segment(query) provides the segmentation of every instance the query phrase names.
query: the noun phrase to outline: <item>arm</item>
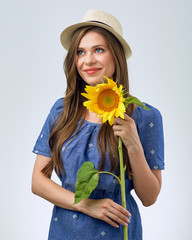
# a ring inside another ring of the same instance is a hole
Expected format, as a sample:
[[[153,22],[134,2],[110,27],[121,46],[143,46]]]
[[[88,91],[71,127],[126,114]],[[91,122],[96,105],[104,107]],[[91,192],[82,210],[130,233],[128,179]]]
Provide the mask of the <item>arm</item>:
[[[118,227],[118,223],[124,225],[126,225],[129,221],[127,217],[132,215],[121,206],[109,199],[103,199],[99,200],[87,199],[82,200],[79,204],[73,205],[74,199],[74,193],[64,188],[53,181],[44,175],[41,171],[46,164],[50,161],[50,158],[39,155],[37,155],[32,177],[32,192],[37,195],[41,197],[62,208],[82,212],[92,217],[105,221],[114,227]]]
[[[156,200],[160,191],[161,187],[161,170],[151,170],[148,165],[146,160],[142,146],[139,138],[134,120],[125,114],[125,119],[115,118],[113,128],[115,136],[120,136],[122,140],[128,151],[129,159],[133,175],[133,181],[135,192],[142,202],[144,206],[149,206],[153,204]]]
[[[144,206],[149,206],[153,204],[156,200],[159,194],[161,187],[161,170],[151,170],[148,165],[143,152],[142,149],[137,153],[130,153],[129,156],[131,166],[133,174],[133,183],[135,191],[137,195],[140,199],[142,202]]]
[[[74,193],[71,192],[62,187],[44,175],[41,171],[44,167],[50,160],[50,158],[49,157],[45,157],[41,155],[37,155],[33,171],[32,180],[32,192],[37,195],[43,198],[60,207],[69,209],[70,210],[75,210],[73,205],[72,205],[74,198]]]

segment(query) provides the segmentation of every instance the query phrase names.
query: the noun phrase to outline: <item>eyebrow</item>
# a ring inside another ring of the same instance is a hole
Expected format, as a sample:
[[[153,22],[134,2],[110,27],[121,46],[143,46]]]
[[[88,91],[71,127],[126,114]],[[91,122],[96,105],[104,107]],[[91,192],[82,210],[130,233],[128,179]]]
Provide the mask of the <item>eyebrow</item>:
[[[95,45],[91,47],[92,49],[100,47],[107,47],[105,45],[99,44],[100,45]],[[83,47],[78,47],[78,49],[86,49]]]

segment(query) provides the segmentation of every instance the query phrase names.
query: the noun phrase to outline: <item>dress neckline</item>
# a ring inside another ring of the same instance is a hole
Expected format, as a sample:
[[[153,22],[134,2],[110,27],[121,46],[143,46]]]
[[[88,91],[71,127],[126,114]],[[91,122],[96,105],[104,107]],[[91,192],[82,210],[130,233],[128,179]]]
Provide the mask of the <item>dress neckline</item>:
[[[93,125],[101,126],[102,124],[103,123],[98,123],[87,121],[89,120],[84,119],[84,122],[88,124]],[[140,107],[142,106],[138,105],[137,105],[133,111],[132,110],[131,118],[132,116],[139,108]],[[145,104],[145,103],[144,102],[144,104]],[[81,119],[82,119],[82,118],[81,117]]]
[[[89,124],[92,125],[96,125],[101,126],[102,124],[103,123],[98,123],[87,121],[89,120],[84,119],[84,122]]]

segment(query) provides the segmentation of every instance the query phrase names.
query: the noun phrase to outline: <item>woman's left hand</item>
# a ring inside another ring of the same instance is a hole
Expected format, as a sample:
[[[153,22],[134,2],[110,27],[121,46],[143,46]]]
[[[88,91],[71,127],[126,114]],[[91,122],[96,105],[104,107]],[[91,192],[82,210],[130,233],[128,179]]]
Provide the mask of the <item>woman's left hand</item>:
[[[124,114],[124,119],[120,118],[115,118],[113,126],[114,135],[117,137],[121,137],[122,140],[128,151],[128,152],[132,151],[134,152],[142,149],[141,143],[139,138],[136,126],[134,120],[126,114]]]

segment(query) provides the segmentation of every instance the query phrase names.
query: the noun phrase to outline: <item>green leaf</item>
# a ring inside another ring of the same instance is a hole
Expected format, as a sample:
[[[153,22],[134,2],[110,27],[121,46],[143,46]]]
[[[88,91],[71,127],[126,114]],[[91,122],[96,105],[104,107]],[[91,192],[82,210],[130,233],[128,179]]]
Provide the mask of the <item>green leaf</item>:
[[[126,108],[129,104],[134,103],[138,105],[139,105],[146,110],[151,110],[145,106],[138,98],[134,97],[127,97],[125,100],[125,106]]]
[[[78,172],[77,177],[75,191],[75,202],[72,204],[76,204],[78,203],[82,200],[89,197],[93,190],[97,187],[99,179],[99,174],[97,170],[95,170],[94,165],[92,162],[86,161],[81,167]]]
[[[123,89],[122,88],[122,92],[121,92],[123,97],[127,94],[129,93]]]

